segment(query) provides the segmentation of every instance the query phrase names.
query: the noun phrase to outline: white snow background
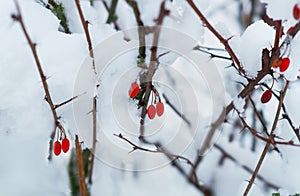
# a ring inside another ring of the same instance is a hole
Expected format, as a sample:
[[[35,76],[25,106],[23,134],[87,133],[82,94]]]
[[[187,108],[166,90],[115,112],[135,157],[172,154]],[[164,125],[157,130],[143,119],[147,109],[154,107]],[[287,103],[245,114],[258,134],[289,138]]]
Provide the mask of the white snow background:
[[[0,7],[0,160],[0,195],[16,196],[25,195],[71,195],[67,170],[69,153],[54,157],[51,163],[47,161],[49,137],[53,127],[53,121],[50,108],[44,98],[44,93],[31,51],[18,23],[12,20],[11,15],[16,13],[14,2],[9,0],[0,0]],[[87,45],[74,1],[58,0],[63,3],[72,34],[66,34],[58,31],[59,22],[52,12],[34,0],[19,0],[23,18],[31,39],[37,44],[37,50],[55,103],[59,103],[73,96],[74,83],[81,64],[88,55]],[[122,171],[97,159],[95,163],[94,180],[90,190],[92,195],[124,196],[131,195],[190,195],[201,195],[173,166],[167,165],[141,172]],[[233,15],[221,11],[216,15],[208,18],[224,36],[233,36],[230,42],[250,77],[255,77],[261,66],[261,48],[272,48],[275,31],[262,21],[257,21],[242,32],[234,18],[236,13],[236,0],[200,0],[196,3],[204,13],[208,14],[219,8],[218,5],[225,3]],[[196,135],[190,134],[190,128],[184,124],[182,128],[186,134],[180,135],[184,140],[195,139],[183,154],[193,160],[209,126],[212,106],[210,95],[204,80],[194,73],[192,69],[186,69],[188,63],[180,57],[171,55],[161,59],[162,63],[171,65],[186,78],[197,94],[197,101],[204,112],[197,114],[198,108],[192,107],[187,96],[181,104],[174,93],[168,94],[175,103],[187,106],[181,108],[187,117],[200,122]],[[249,195],[270,195],[274,192],[280,191],[282,195],[300,193],[299,175],[300,148],[284,146],[280,146],[281,154],[274,152],[268,154],[259,173],[267,180],[281,187],[281,190],[265,189],[261,181],[257,179]],[[202,182],[209,185],[216,195],[242,195],[251,175],[238,165],[227,159],[221,166],[217,165],[222,153],[216,149],[212,149],[205,157],[197,172]],[[205,28],[186,2],[179,0],[167,3],[167,8],[171,10],[171,16],[166,18],[163,25],[182,31],[206,46],[223,47]],[[123,132],[111,118],[110,97],[117,78],[122,75],[122,69],[107,69],[107,76],[102,78],[98,94],[100,102],[98,107],[100,122],[106,122],[103,127],[111,128],[111,133],[105,133],[109,140],[129,151],[131,147],[111,134]],[[228,141],[228,135],[232,134],[232,126],[225,124],[219,137],[217,143],[237,159],[240,164],[254,168],[264,146],[264,142],[258,142],[256,152],[250,150],[252,138],[243,136],[237,129],[234,134],[236,138],[233,143]],[[300,88],[298,79],[300,64],[300,37],[298,33],[291,45],[291,67],[286,72],[286,77],[292,81],[285,100],[286,107],[295,125],[299,127],[300,121],[299,105]],[[96,46],[107,38],[117,33],[111,25],[105,24],[107,13],[101,1],[95,1],[94,7],[90,6],[89,1],[80,1],[86,18],[91,24],[90,29],[93,45]],[[246,117],[251,115],[243,111],[244,101],[237,97],[240,87],[234,82],[238,81],[245,82],[232,68],[225,69],[230,63],[220,60],[215,60],[221,74],[226,90],[226,104],[233,99],[236,107]],[[267,3],[267,14],[274,19],[285,19],[284,30],[296,23],[291,14],[296,0],[260,0]],[[74,148],[74,135],[78,133],[73,115],[72,104],[68,104],[57,110]],[[172,122],[185,123],[166,105],[165,132],[157,134],[152,140],[168,141],[168,137],[178,130],[178,124]],[[139,0],[141,16],[145,24],[153,25],[159,9],[160,1]],[[118,23],[121,29],[127,29],[136,25],[132,10],[124,0],[120,0],[116,11],[119,16]],[[257,108],[263,110],[270,129],[278,102],[273,98],[266,106],[260,103],[261,90],[257,89],[252,97],[257,103]],[[288,140],[296,139],[287,122],[281,120],[275,133]],[[143,158],[138,162],[127,163],[124,167],[129,170],[137,169],[150,160],[152,155],[146,152],[136,152]],[[133,119],[139,120],[135,103],[127,98],[127,88],[121,101],[124,107],[129,107]],[[134,65],[136,52],[121,59],[123,70]],[[177,81],[173,88],[179,90],[186,87]],[[137,137],[124,132],[125,136],[138,143]],[[274,89],[281,90],[282,84],[275,84]],[[231,113],[227,119],[232,124],[234,120]],[[167,94],[168,90],[162,87],[158,89]],[[188,172],[190,166],[181,163]],[[89,141],[85,141],[85,147],[90,147]],[[162,154],[159,159],[166,160]],[[86,113],[91,109],[87,108]]]

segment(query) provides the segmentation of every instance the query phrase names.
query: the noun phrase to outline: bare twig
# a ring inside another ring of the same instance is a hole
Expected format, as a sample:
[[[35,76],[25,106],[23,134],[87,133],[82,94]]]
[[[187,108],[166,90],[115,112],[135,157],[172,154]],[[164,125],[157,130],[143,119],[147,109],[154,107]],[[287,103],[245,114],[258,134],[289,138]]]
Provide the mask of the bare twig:
[[[95,61],[93,48],[91,38],[88,27],[88,21],[85,20],[80,4],[79,0],[75,0],[76,5],[79,15],[82,25],[84,29],[85,34],[88,46],[90,57],[92,60],[92,65],[94,72],[95,75],[97,75]],[[96,94],[93,98],[93,142],[91,152],[92,150],[91,156],[91,160],[89,170],[89,182],[91,185],[92,181],[92,175],[94,163],[94,159],[96,148],[97,129],[96,125],[97,127],[97,97]]]
[[[270,141],[268,142],[267,142],[263,151],[261,155],[254,171],[248,185],[245,190],[243,195],[245,196],[248,195],[249,192],[254,182],[259,170],[268,151],[271,144],[271,142]],[[276,135],[273,134],[277,126],[278,121],[279,119],[282,106],[285,95],[288,88],[289,82],[290,81],[287,81],[284,89],[283,90],[280,94],[280,99],[275,117],[273,123],[270,134],[270,140],[272,141],[274,140],[274,136]]]
[[[91,152],[91,156],[89,169],[88,180],[89,184],[92,184],[92,178],[94,163],[95,155],[96,145],[97,129],[96,130],[97,124],[97,110],[96,112],[97,106],[97,99],[96,95],[93,99],[93,142]]]
[[[85,34],[88,45],[89,53],[90,57],[91,57],[93,69],[96,74],[96,69],[95,65],[94,56],[93,48],[91,39],[88,27],[88,22],[89,21],[85,20],[82,9],[81,10],[80,2],[79,0],[75,0],[76,5],[79,15],[81,21]]]
[[[202,47],[197,46],[192,49],[197,50],[198,50],[204,53],[209,54],[211,58],[217,58],[227,60],[232,61],[232,59],[233,58],[219,55],[213,53],[208,50],[203,49]]]
[[[101,0],[105,8],[109,15],[111,12],[110,10],[112,9],[110,8],[109,7],[106,2],[105,0]],[[116,20],[112,21],[111,22],[113,23],[114,27],[116,30],[120,30],[120,29],[119,25],[118,25]]]
[[[248,172],[252,174],[253,172],[253,170],[247,166],[239,163],[239,161],[227,152],[220,146],[218,144],[214,144],[214,147],[220,151],[223,155],[224,158],[227,158],[232,161],[239,166]],[[258,174],[257,177],[257,179],[261,180],[265,185],[271,188],[276,189],[276,190],[280,188],[280,187],[267,180],[262,176]]]
[[[115,14],[118,1],[119,0],[112,0],[111,3],[110,9],[108,11],[108,17],[106,23],[108,23],[115,22],[117,18],[116,14]]]
[[[240,72],[245,76],[246,76],[246,73],[242,65],[234,52],[228,42],[228,39],[224,39],[217,31],[209,22],[199,9],[197,7],[194,3],[193,0],[187,0],[188,3],[194,11],[199,17],[200,19],[203,23],[215,36],[215,37],[219,39],[219,40],[224,46],[228,53],[232,58],[234,62],[235,62],[238,67]]]
[[[143,21],[141,19],[140,13],[137,2],[134,0],[126,0],[126,1],[132,8],[134,12],[135,18],[138,25],[139,43],[139,48],[138,65],[139,65],[142,63],[144,63],[146,56],[146,47],[145,34],[145,30]]]
[[[83,196],[87,196],[87,187],[85,181],[85,174],[83,161],[82,156],[82,150],[79,142],[78,135],[76,135],[75,138],[76,155],[77,159],[78,175],[78,176],[80,188],[80,195]]]
[[[47,79],[45,75],[40,61],[37,52],[36,47],[36,43],[33,42],[30,37],[27,31],[22,17],[20,8],[18,2],[15,0],[15,4],[17,11],[17,15],[13,14],[12,17],[14,20],[19,22],[22,30],[30,47],[32,53],[34,57],[35,61],[42,83],[45,94],[45,99],[49,105],[51,110],[54,122],[54,126],[53,130],[50,135],[49,147],[49,151],[48,160],[52,160],[52,152],[54,140],[56,129],[60,124],[59,119],[59,117],[56,111],[57,106],[54,103],[52,99],[51,95],[47,81]],[[68,100],[63,103],[65,103],[69,102],[73,100],[73,97],[72,100]]]
[[[79,97],[77,96],[75,96],[59,104],[57,104],[55,105],[55,109],[56,109],[74,100]]]
[[[183,115],[185,114],[180,113],[176,108],[169,100],[164,93],[162,95],[166,102],[166,104],[167,104],[174,110],[176,114],[186,122],[189,127],[191,126],[191,124],[189,120]]]
[[[150,63],[149,68],[147,72],[147,84],[145,93],[144,98],[144,105],[142,108],[140,124],[140,138],[143,142],[144,138],[143,136],[144,134],[144,123],[147,112],[147,107],[152,87],[152,78],[158,65],[157,64],[157,48],[159,39],[160,31],[160,25],[162,25],[164,17],[168,15],[170,11],[165,9],[165,0],[161,3],[159,15],[157,19],[156,27],[155,28],[153,41],[151,51]]]
[[[209,189],[208,189],[204,186],[199,184],[199,183],[196,171],[194,167],[194,164],[187,158],[183,156],[170,153],[165,150],[161,147],[160,146],[156,146],[156,150],[153,150],[141,147],[137,145],[125,137],[120,133],[121,134],[115,134],[113,135],[125,141],[131,145],[132,146],[132,150],[129,152],[132,152],[138,150],[139,150],[152,153],[160,153],[166,155],[166,156],[171,158],[174,160],[180,159],[186,162],[192,168],[193,174],[193,179],[190,179],[194,182],[192,183],[207,196],[211,195],[211,193]]]

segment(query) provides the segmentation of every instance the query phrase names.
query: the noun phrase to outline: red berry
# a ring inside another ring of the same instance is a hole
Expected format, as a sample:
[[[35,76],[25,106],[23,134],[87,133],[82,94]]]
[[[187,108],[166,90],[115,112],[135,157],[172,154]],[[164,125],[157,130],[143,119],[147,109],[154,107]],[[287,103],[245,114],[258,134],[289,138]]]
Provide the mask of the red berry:
[[[155,109],[154,105],[150,105],[148,108],[148,111],[147,111],[149,119],[154,119],[156,113],[156,109]]]
[[[54,144],[54,153],[57,157],[61,152],[61,143],[58,141],[57,140]]]
[[[130,97],[131,98],[132,98],[136,97],[139,91],[139,87],[137,83],[135,82],[134,81],[131,85],[131,87],[128,92],[128,93]]]
[[[293,8],[293,15],[296,20],[298,20],[300,17],[300,9],[298,5],[299,4],[295,4]]]
[[[161,116],[164,112],[164,104],[162,102],[158,102],[156,105],[156,112],[158,116]]]
[[[280,72],[283,72],[287,70],[290,64],[290,62],[289,58],[283,58],[281,64],[280,65],[280,69],[279,67]]]
[[[62,141],[62,150],[65,154],[69,149],[70,147],[70,142],[68,138],[64,138]]]
[[[272,96],[272,91],[271,90],[267,90],[262,94],[261,98],[261,102],[264,103],[265,103],[269,102]]]
[[[290,33],[293,29],[294,31],[294,27],[292,25],[287,31],[287,33]]]

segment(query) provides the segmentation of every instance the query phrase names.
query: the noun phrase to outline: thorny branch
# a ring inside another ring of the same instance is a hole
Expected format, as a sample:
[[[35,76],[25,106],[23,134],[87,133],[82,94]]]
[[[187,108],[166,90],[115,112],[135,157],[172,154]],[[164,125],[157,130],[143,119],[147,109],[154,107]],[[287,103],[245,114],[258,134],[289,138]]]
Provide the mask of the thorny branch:
[[[165,8],[165,0],[161,3],[159,15],[156,21],[156,26],[154,31],[153,44],[152,42],[150,61],[149,67],[147,73],[147,84],[145,93],[144,98],[144,105],[142,108],[140,124],[140,137],[141,141],[146,141],[144,140],[144,136],[145,126],[144,128],[145,119],[147,112],[147,107],[149,99],[151,93],[152,83],[152,79],[158,65],[157,62],[157,48],[159,39],[160,31],[160,26],[162,25],[164,17],[168,15],[170,11]]]
[[[253,173],[253,170],[247,166],[240,163],[239,162],[239,161],[223,149],[220,145],[216,144],[214,144],[214,147],[219,150],[222,154],[222,156],[219,162],[219,164],[222,164],[224,160],[225,159],[227,158],[228,159],[235,163],[237,165],[251,174]],[[280,187],[277,185],[273,184],[273,183],[266,180],[265,178],[258,174],[257,177],[257,179],[261,180],[265,185],[271,188],[278,190]]]
[[[77,98],[77,96],[74,97],[60,104],[56,105],[54,103],[52,99],[51,95],[47,81],[47,77],[45,75],[40,61],[37,52],[36,47],[36,43],[33,42],[30,37],[27,31],[22,17],[20,8],[18,2],[15,0],[15,5],[17,10],[17,14],[12,14],[12,18],[19,23],[29,45],[32,53],[34,57],[35,61],[42,83],[45,94],[45,99],[49,105],[50,106],[54,122],[54,126],[53,130],[50,135],[49,148],[49,153],[48,160],[52,160],[52,152],[55,134],[57,127],[62,125],[60,124],[58,113],[57,115],[56,109],[61,106],[68,103],[73,100]]]
[[[93,121],[93,142],[91,152],[91,160],[90,164],[88,178],[89,176],[89,184],[92,184],[92,177],[94,162],[94,158],[96,149],[96,145],[97,139],[96,141],[97,135],[97,95],[94,95],[93,100],[93,107],[92,111],[93,115],[92,117]],[[88,27],[88,22],[84,17],[83,12],[81,8],[79,0],[75,0],[76,5],[79,15],[82,25],[84,29],[85,34],[88,46],[90,57],[92,60],[92,65],[94,72],[95,75],[97,75],[95,61],[93,48],[91,38]]]
[[[284,89],[282,90],[280,94],[280,99],[278,105],[277,111],[274,119],[270,134],[269,139],[270,137],[270,141],[267,142],[263,151],[261,155],[254,171],[248,185],[245,190],[244,194],[242,195],[247,196],[253,184],[265,157],[273,140],[274,140],[275,135],[274,134],[275,128],[276,130],[277,125],[280,115],[281,110],[283,103],[284,98],[287,90],[288,89],[289,81],[287,81]]]
[[[211,193],[209,189],[208,189],[204,186],[199,184],[199,183],[196,171],[194,167],[194,164],[187,158],[183,156],[174,154],[168,152],[158,145],[157,145],[155,150],[153,150],[141,147],[137,145],[125,137],[120,133],[121,134],[115,134],[113,135],[125,141],[131,145],[132,147],[132,151],[131,149],[130,153],[135,151],[138,150],[139,150],[152,153],[160,153],[165,155],[170,158],[174,161],[180,159],[186,162],[191,167],[193,172],[193,176],[192,180],[193,184],[207,196],[211,195]]]
[[[166,102],[166,104],[168,104],[175,112],[175,113],[185,121],[190,128],[191,124],[189,120],[185,117],[185,115],[179,112],[177,108],[176,110],[176,108],[170,101],[164,93],[162,94],[164,95],[162,95]]]
[[[235,62],[238,67],[240,72],[245,76],[246,76],[246,73],[243,67],[238,58],[232,49],[228,42],[228,39],[224,39],[217,31],[209,22],[199,9],[197,7],[194,3],[193,0],[187,0],[188,3],[197,15],[198,15],[204,26],[208,28],[215,36],[215,37],[219,39],[219,40],[224,46],[228,53],[232,58],[234,62]]]

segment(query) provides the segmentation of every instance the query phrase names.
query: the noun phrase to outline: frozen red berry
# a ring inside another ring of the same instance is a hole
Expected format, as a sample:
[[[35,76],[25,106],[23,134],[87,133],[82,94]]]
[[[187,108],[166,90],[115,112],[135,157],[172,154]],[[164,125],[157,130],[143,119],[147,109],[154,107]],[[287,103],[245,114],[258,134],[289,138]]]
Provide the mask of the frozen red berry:
[[[272,96],[272,91],[271,90],[267,90],[262,94],[261,98],[261,102],[264,103],[265,103],[269,102]]]
[[[279,67],[280,72],[285,72],[288,68],[290,64],[290,62],[289,58],[283,58],[281,63]]]
[[[57,157],[61,152],[61,143],[58,141],[57,140],[54,144],[54,153]]]
[[[296,20],[298,20],[300,17],[300,9],[298,5],[299,4],[295,4],[293,8],[293,15]]]
[[[159,116],[163,115],[164,111],[164,104],[162,102],[158,102],[156,105],[156,114]]]
[[[70,142],[68,138],[64,138],[62,141],[62,150],[64,153],[68,152],[68,151],[70,147]]]
[[[295,29],[294,28],[292,25],[287,31],[288,34]]]
[[[133,98],[136,97],[139,91],[139,85],[135,82],[134,81],[131,85],[131,87],[128,92],[129,96],[131,97],[129,98]]]
[[[154,106],[155,105],[150,105],[148,108],[147,112],[148,114],[149,119],[154,119],[154,118],[156,114],[156,110]]]

